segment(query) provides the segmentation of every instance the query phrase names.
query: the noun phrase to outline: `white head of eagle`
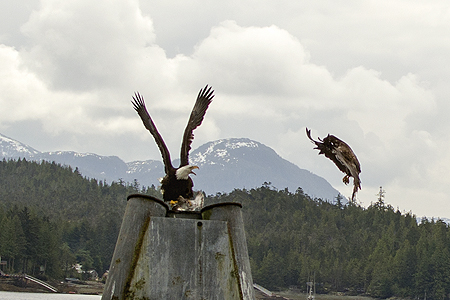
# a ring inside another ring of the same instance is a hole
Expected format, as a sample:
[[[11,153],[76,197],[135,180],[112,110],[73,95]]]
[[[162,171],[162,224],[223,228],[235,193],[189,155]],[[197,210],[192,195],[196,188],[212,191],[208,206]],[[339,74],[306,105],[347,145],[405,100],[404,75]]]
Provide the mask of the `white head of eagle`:
[[[176,176],[177,180],[184,180],[188,179],[189,175],[192,174],[196,175],[193,171],[193,169],[197,169],[200,167],[193,165],[187,165],[182,167],[181,167],[176,170]]]

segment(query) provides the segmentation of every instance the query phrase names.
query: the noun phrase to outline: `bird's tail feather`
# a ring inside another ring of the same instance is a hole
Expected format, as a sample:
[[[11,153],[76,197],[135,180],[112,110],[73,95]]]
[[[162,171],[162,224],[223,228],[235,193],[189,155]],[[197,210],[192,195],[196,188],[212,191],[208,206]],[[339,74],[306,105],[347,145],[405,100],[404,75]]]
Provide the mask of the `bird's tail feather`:
[[[353,180],[353,184],[354,186],[352,194],[352,201],[355,201],[356,199],[356,195],[357,191],[361,189],[361,182],[358,177],[354,177]]]

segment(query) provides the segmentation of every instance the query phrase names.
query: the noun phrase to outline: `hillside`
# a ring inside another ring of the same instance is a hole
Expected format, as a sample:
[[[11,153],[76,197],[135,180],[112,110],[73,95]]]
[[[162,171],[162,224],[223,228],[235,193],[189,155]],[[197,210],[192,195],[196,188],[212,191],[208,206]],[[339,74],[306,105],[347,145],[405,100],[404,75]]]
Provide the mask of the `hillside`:
[[[55,163],[43,162],[39,163],[20,159],[16,161],[0,161],[0,257],[8,262],[9,272],[26,272],[34,275],[39,273],[39,266],[46,265],[46,274],[59,278],[75,276],[70,266],[76,262],[83,262],[86,268],[94,268],[101,274],[108,268],[116,241],[126,203],[127,195],[138,192],[144,192],[160,196],[156,190],[140,190],[136,187],[118,183],[108,184],[92,179],[83,178],[78,171]]]
[[[352,204],[343,204],[338,197],[336,204],[308,197],[300,189],[295,192],[273,189],[269,184],[253,189],[241,189],[207,198],[206,204],[233,201],[242,203],[245,226],[253,277],[256,282],[272,290],[294,287],[303,290],[311,274],[315,274],[318,293],[335,291],[357,294],[365,293],[377,298],[398,297],[422,297],[426,294],[428,299],[444,299],[450,290],[450,230],[448,225],[441,220],[433,221],[424,220],[418,224],[414,215],[402,213],[380,200],[367,208]],[[143,191],[134,186],[118,183],[111,185],[82,177],[77,170],[47,162],[37,163],[24,160],[14,161],[2,160],[0,166],[0,254],[7,263],[7,272],[26,272],[34,275],[59,278],[80,276],[70,267],[75,263],[81,263],[85,270],[95,269],[100,275],[108,268],[116,240],[128,194],[142,192],[158,196],[158,191],[150,188]],[[40,266],[45,266],[45,274],[40,274]]]

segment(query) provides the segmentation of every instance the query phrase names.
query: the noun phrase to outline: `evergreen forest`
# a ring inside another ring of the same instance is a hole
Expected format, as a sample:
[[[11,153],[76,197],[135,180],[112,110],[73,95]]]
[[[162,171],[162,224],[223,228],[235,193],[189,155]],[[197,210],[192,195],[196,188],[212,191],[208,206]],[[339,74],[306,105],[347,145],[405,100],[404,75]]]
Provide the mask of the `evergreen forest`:
[[[450,227],[441,220],[422,219],[419,223],[413,214],[401,212],[383,201],[381,197],[365,208],[355,203],[345,203],[339,195],[332,203],[318,199],[312,199],[299,188],[295,192],[275,189],[265,182],[260,188],[245,190],[237,189],[229,193],[207,196],[206,204],[232,201],[242,203],[246,234],[254,282],[272,290],[292,288],[306,290],[306,283],[315,277],[316,289],[318,293],[344,292],[350,295],[364,294],[379,298],[399,297],[413,298],[446,299],[450,294]],[[1,267],[5,273],[26,273],[42,278],[85,277],[90,273],[77,273],[72,266],[79,263],[86,272],[94,270],[101,275],[108,269],[119,230],[128,194],[142,193],[161,198],[158,190],[154,187],[141,187],[138,182],[126,183],[121,180],[112,184],[83,177],[78,170],[51,162],[36,162],[21,159],[0,161],[0,259],[8,263]]]

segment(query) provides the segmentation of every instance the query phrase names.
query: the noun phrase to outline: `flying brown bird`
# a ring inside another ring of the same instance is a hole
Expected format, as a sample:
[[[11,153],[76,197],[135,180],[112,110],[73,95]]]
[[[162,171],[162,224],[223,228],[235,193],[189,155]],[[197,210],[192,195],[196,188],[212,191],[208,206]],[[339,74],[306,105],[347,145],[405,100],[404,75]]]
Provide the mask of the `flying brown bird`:
[[[173,167],[168,149],[162,137],[159,133],[145,106],[144,99],[139,93],[135,93],[132,103],[134,108],[141,118],[146,129],[149,130],[160,150],[165,168],[165,175],[161,181],[161,189],[164,201],[178,201],[180,197],[187,200],[193,198],[193,182],[189,175],[194,174],[193,169],[198,169],[198,166],[189,165],[188,158],[192,142],[194,138],[193,132],[202,122],[207,109],[213,98],[214,90],[206,84],[205,88],[200,90],[186,126],[183,137],[180,156],[180,164],[178,168]]]
[[[356,199],[355,197],[358,189],[361,189],[361,182],[359,176],[361,171],[360,164],[356,156],[348,144],[336,137],[332,135],[328,134],[323,140],[318,137],[319,141],[316,141],[311,138],[311,131],[306,127],[306,131],[308,138],[317,146],[313,149],[319,149],[319,154],[324,154],[328,158],[333,161],[340,171],[346,174],[343,179],[343,182],[347,185],[349,182],[349,177],[353,177],[353,184],[354,186],[352,196],[352,202]]]

